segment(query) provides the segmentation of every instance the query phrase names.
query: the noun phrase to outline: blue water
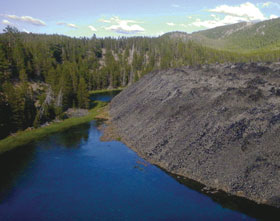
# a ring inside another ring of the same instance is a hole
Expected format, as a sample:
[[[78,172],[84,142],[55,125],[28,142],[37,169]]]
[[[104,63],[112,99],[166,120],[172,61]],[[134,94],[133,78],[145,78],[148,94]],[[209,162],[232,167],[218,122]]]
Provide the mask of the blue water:
[[[97,100],[107,102],[109,102],[112,98],[113,97],[119,93],[121,91],[109,91],[111,92],[106,92],[95,94],[91,96],[91,100]]]
[[[96,129],[96,122],[92,122],[55,135],[36,143],[33,148],[27,150],[30,155],[24,169],[18,173],[6,196],[3,196],[0,205],[0,214],[1,220],[122,220],[176,220],[189,219],[226,220],[249,219],[245,215],[226,209],[215,203],[209,198],[190,189],[181,184],[155,166],[149,164],[137,156],[137,154],[119,142],[99,142],[101,132]]]
[[[136,153],[120,142],[103,142],[99,140],[101,133],[96,126],[101,122],[94,121],[75,127],[63,132],[55,134],[33,144],[16,150],[0,157],[0,220],[10,221],[19,220],[60,220],[74,221],[81,220],[254,220],[243,213],[225,208],[220,204],[214,201],[209,197],[185,186],[163,171],[140,158]]]

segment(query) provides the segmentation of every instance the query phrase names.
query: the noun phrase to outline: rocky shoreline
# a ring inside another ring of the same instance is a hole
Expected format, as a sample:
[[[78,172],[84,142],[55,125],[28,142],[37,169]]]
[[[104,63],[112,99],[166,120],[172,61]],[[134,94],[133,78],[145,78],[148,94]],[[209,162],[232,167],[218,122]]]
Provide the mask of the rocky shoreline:
[[[230,194],[246,198],[255,202],[280,208],[280,89],[280,63],[262,64],[254,63],[252,64],[226,64],[206,65],[198,67],[186,67],[153,72],[143,77],[140,81],[124,90],[112,100],[109,110],[111,121],[111,134],[115,133],[114,139],[120,139],[137,152],[140,156],[174,174],[180,175],[199,182],[210,188],[224,191]]]

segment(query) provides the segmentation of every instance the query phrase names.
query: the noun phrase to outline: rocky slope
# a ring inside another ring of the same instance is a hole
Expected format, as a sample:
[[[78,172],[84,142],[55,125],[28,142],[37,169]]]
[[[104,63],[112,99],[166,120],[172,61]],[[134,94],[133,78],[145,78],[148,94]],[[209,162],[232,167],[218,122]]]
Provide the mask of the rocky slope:
[[[124,142],[134,149],[144,158],[170,172],[184,176],[200,182],[210,187],[223,190],[234,195],[242,196],[257,202],[280,207],[280,63],[272,64],[243,64],[207,65],[200,67],[187,67],[150,73],[144,77],[140,81],[124,90],[112,100],[109,111],[113,125]]]

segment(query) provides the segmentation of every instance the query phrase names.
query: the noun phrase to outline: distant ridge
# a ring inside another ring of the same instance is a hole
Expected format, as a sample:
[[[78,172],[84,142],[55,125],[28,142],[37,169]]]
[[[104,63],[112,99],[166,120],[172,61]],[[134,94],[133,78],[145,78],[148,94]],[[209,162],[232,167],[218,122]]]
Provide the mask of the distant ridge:
[[[255,23],[251,22],[244,22],[230,25],[222,26],[211,29],[195,32],[191,34],[188,34],[184,32],[173,32],[164,34],[162,37],[168,37],[172,39],[188,40],[192,40],[205,46],[211,47],[211,48],[227,50],[232,51],[241,51],[246,52],[262,50],[274,50],[280,48],[280,18],[276,18],[278,19],[273,19]]]

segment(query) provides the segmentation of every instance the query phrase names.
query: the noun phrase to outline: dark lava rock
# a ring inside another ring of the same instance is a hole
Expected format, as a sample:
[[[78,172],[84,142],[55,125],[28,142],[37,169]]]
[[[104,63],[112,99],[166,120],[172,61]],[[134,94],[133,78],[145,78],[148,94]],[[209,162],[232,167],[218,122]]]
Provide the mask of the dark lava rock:
[[[112,100],[109,112],[112,118],[112,122],[124,142],[136,150],[141,156],[165,169],[170,172],[184,176],[202,183],[211,188],[220,189],[232,194],[244,197],[257,202],[280,207],[280,98],[278,94],[278,90],[280,83],[280,63],[260,64],[211,65],[201,68],[187,67],[153,72],[145,76],[136,83],[123,91]]]

